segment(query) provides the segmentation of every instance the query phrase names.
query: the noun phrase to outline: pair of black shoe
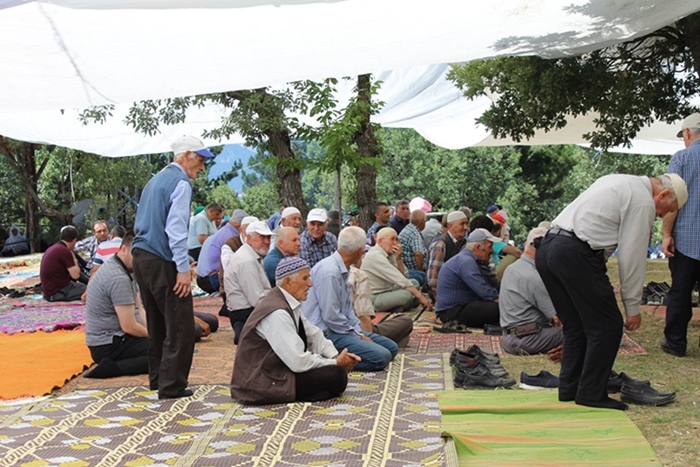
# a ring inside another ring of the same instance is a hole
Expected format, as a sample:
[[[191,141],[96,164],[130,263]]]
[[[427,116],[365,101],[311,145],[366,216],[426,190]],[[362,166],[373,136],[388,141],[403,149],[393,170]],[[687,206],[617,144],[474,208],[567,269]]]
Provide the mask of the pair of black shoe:
[[[467,389],[500,388],[498,387],[507,388],[514,386],[516,382],[508,377],[508,371],[500,364],[500,360],[497,354],[486,353],[475,344],[465,351],[455,348],[450,357],[450,363],[455,366],[454,387]]]
[[[641,405],[645,405],[662,406],[670,403],[674,401],[676,397],[676,392],[660,392],[652,387],[649,380],[642,381],[633,379],[623,372],[618,375],[622,381],[621,392],[621,399],[623,402]]]

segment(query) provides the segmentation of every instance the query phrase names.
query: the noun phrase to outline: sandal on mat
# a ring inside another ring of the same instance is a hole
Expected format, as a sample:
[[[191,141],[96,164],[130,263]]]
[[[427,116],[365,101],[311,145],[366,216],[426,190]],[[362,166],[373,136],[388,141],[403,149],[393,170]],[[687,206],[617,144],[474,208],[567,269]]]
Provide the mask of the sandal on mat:
[[[444,323],[442,327],[434,327],[433,330],[440,333],[467,333],[471,332],[467,328],[467,326],[456,321],[448,321],[450,322]]]

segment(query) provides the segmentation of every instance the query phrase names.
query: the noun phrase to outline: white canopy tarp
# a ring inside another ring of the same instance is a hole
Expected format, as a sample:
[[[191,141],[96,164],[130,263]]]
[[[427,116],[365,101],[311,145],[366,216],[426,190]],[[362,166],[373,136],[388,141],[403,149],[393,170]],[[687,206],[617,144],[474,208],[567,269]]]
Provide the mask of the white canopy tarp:
[[[540,145],[555,144],[587,144],[582,135],[593,128],[592,115],[572,119],[564,129],[547,132],[539,131],[533,139],[517,143],[509,139],[494,139],[484,126],[475,122],[492,102],[488,97],[482,97],[469,102],[447,78],[448,65],[430,65],[379,73],[374,76],[383,82],[377,98],[386,104],[372,120],[386,127],[413,128],[434,144],[451,149],[458,149],[474,146],[497,146],[516,144]],[[27,112],[11,114],[0,114],[0,134],[24,141],[54,144],[108,156],[119,156],[165,152],[169,151],[170,142],[182,134],[201,135],[204,130],[217,128],[228,110],[216,105],[189,109],[185,123],[172,126],[161,125],[158,135],[150,136],[137,133],[123,122],[131,104],[116,105],[112,116],[104,123],[81,124],[76,110]],[[631,148],[615,148],[613,151],[648,154],[671,154],[682,148],[682,142],[675,138],[677,127],[660,122],[644,128],[635,139]],[[339,83],[339,100],[345,103],[351,94],[355,81],[344,80]],[[205,139],[206,144],[244,143],[244,139],[238,134],[224,140]]]
[[[117,104],[114,120],[120,122],[130,102],[140,100],[183,96],[283,84],[294,80],[349,76],[380,70],[400,70],[396,76],[414,75],[432,64],[461,62],[500,55],[535,54],[546,57],[557,57],[586,52],[648,33],[700,9],[697,0],[668,0],[662,3],[650,0],[573,0],[565,2],[558,0],[333,0],[172,0],[42,0],[36,1],[0,0],[0,134],[25,140],[66,145],[105,155],[123,155],[168,150],[168,141],[182,132],[197,134],[197,121],[188,121],[187,125],[163,129],[157,139],[134,134],[130,129],[96,125],[79,126],[81,131],[72,132],[73,124],[54,124],[59,108],[72,122],[77,110],[100,104]],[[417,82],[385,88],[387,107],[376,121],[391,126],[411,126],[436,143],[448,147],[465,147],[454,136],[471,141],[479,128],[466,128],[476,115],[463,110],[484,108],[486,101],[465,102],[453,88],[448,92],[433,75],[419,76]],[[215,109],[204,109],[203,114],[193,111],[192,119],[210,122]]]

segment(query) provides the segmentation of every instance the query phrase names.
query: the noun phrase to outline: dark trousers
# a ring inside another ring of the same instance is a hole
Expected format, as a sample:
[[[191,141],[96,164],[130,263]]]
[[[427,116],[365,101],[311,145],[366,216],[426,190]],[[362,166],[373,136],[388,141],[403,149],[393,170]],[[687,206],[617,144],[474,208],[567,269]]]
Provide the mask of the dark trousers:
[[[231,325],[234,332],[234,344],[238,344],[243,328],[247,320],[254,310],[253,306],[249,308],[241,309],[232,311],[228,309],[228,316],[230,320]]]
[[[196,281],[197,285],[203,290],[208,293],[218,292],[219,288],[217,287],[215,288],[212,283],[211,278],[216,277],[216,274],[211,276],[197,276]],[[217,285],[218,283],[218,277],[217,279]]]
[[[692,316],[692,293],[693,289],[700,278],[700,261],[688,257],[676,250],[673,257],[669,257],[668,263],[672,279],[672,283],[668,298],[664,334],[669,346],[680,353],[685,353],[687,348],[687,328]]]
[[[194,261],[198,261],[199,256],[201,252],[201,246],[199,247],[193,248],[188,250],[188,255],[194,259]]]
[[[500,319],[499,310],[499,306],[497,302],[489,302],[476,300],[467,304],[461,305],[439,312],[438,316],[443,323],[451,321],[456,321],[469,327],[479,328],[483,328],[486,324],[499,325]]]
[[[346,390],[348,379],[347,372],[341,367],[337,365],[329,365],[310,370],[306,372],[296,374],[295,379],[296,401],[313,402],[326,400],[340,396]]]
[[[115,364],[105,368],[106,373],[100,374],[102,378],[124,376],[129,375],[148,374],[148,338],[125,335],[123,336],[114,336],[112,344],[108,344],[99,346],[89,346],[90,353],[94,361],[99,365],[105,358],[114,362]]]
[[[176,264],[140,249],[134,249],[132,253],[134,274],[140,289],[141,297],[146,311],[149,337],[149,383],[151,389],[158,389],[159,396],[174,397],[187,387],[189,374],[193,357],[195,339],[193,305],[191,294],[183,298],[178,297],[173,290],[177,273]]]
[[[59,291],[49,297],[45,297],[47,301],[51,302],[64,301],[73,301],[80,300],[83,294],[86,290],[86,286],[84,283],[75,281],[70,281],[69,284]]]
[[[603,251],[594,251],[584,242],[579,239],[548,233],[537,252],[536,265],[563,326],[564,337],[559,389],[559,399],[563,401],[603,401],[607,399],[607,382],[616,358],[622,335],[624,323],[607,274]]]

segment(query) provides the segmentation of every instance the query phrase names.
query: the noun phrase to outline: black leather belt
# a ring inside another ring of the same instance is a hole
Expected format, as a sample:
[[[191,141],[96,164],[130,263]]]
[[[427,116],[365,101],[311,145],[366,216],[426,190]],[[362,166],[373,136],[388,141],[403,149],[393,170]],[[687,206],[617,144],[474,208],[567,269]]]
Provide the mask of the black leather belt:
[[[573,232],[562,229],[558,227],[554,227],[549,230],[549,234],[550,233],[554,235],[559,235],[580,240]]]

